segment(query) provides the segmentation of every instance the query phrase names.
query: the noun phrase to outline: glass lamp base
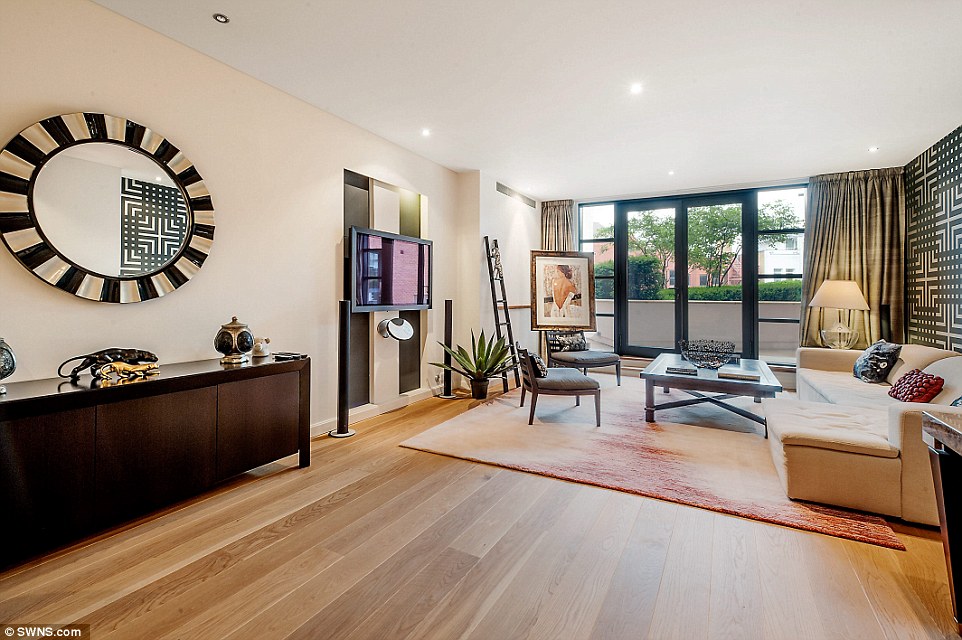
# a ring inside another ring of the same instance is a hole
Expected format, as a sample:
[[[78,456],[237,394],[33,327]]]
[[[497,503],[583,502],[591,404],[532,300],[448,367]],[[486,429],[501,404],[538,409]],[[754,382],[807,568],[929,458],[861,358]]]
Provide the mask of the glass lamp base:
[[[839,349],[844,350],[851,349],[856,343],[859,337],[859,333],[839,323],[829,329],[824,329],[820,331],[822,339],[824,345],[834,349]]]

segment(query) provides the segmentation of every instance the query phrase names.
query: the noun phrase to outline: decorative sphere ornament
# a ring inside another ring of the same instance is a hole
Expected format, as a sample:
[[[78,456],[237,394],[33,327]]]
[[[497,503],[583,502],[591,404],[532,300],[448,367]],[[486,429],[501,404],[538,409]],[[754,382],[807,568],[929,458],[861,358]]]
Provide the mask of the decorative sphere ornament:
[[[223,364],[241,364],[249,361],[249,354],[254,346],[254,337],[247,324],[240,323],[235,315],[231,322],[223,325],[214,339],[214,348],[224,356],[219,361]]]
[[[12,375],[16,369],[16,359],[13,350],[5,341],[1,336],[0,338],[0,381]],[[0,384],[0,394],[6,393],[6,387]]]

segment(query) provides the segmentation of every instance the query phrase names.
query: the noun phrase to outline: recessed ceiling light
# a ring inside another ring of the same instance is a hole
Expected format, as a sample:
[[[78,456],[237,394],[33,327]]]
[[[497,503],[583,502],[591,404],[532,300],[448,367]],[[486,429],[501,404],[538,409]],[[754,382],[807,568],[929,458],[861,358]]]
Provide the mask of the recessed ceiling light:
[[[425,137],[429,137],[431,134],[431,130],[428,128],[422,128],[421,133],[421,135]]]
[[[667,172],[669,176],[673,176],[675,173],[674,169]]]
[[[215,21],[222,24],[226,24],[230,22],[230,18],[226,15],[222,13],[215,13],[211,15]]]
[[[162,182],[163,179],[162,176],[156,176],[155,179],[156,182]]]
[[[875,146],[868,148],[868,151],[872,153],[875,153],[879,151],[879,147],[878,146]]]
[[[635,95],[640,94],[642,91],[642,85],[639,83],[635,83],[630,86],[630,92]]]

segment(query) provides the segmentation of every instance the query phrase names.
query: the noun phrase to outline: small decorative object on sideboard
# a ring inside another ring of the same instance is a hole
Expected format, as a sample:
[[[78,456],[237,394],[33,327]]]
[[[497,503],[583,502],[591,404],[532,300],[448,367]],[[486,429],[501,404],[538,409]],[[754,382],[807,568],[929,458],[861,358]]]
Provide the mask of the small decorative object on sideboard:
[[[307,354],[298,353],[294,352],[276,352],[274,355],[274,361],[285,361],[305,359],[307,356]]]
[[[63,362],[58,368],[58,376],[76,381],[83,370],[89,368],[91,375],[97,377],[97,370],[104,365],[115,362],[121,362],[131,365],[135,365],[158,362],[158,358],[154,353],[145,350],[130,348],[109,348],[91,353],[70,358]],[[64,373],[64,368],[68,363],[80,361],[69,373]]]
[[[680,352],[687,360],[697,367],[711,369],[718,369],[731,361],[734,357],[735,346],[733,342],[704,339],[684,340],[679,341]]]
[[[159,373],[159,368],[156,363],[136,364],[130,364],[123,362],[112,362],[103,365],[95,369],[94,377],[100,379],[111,379],[112,375],[116,374],[119,379],[126,379],[143,378]]]
[[[253,351],[252,355],[256,358],[267,357],[271,355],[271,352],[269,346],[270,338],[264,337],[255,337]]]
[[[254,347],[254,337],[246,324],[239,322],[235,315],[231,322],[223,325],[215,337],[214,342],[214,348],[224,356],[220,361],[223,364],[241,364],[249,361],[249,354]]]
[[[0,339],[0,381],[12,375],[16,369],[16,361],[14,353],[12,349],[1,336]],[[5,394],[7,391],[5,386],[0,383],[0,395]]]

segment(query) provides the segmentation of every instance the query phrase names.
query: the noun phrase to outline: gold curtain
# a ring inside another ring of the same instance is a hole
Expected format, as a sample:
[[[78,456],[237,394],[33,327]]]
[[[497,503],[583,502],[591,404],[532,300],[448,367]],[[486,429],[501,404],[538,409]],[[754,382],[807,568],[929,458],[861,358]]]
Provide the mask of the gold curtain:
[[[575,233],[576,224],[573,206],[573,200],[542,201],[541,216],[542,227],[541,240],[541,246],[542,250],[561,251],[570,251],[575,250]]]
[[[887,338],[897,342],[905,341],[904,300],[905,192],[903,167],[814,176],[809,180],[806,207],[805,261],[802,303],[801,346],[821,346],[819,331],[823,326],[823,319],[830,324],[834,322],[836,310],[807,307],[824,279],[853,280],[858,284],[870,307],[870,312],[853,311],[853,328],[859,332],[858,348],[863,348],[883,337],[883,325],[887,320],[889,327]]]

